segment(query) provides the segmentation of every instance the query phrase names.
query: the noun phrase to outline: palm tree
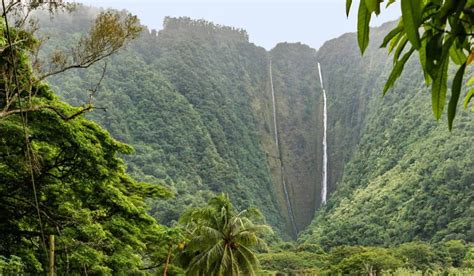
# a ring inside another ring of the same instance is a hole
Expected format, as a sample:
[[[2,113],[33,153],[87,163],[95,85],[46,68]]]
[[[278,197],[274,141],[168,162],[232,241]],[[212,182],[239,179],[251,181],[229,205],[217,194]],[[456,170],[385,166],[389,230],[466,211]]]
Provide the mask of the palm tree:
[[[235,210],[227,195],[222,194],[209,200],[208,205],[202,208],[193,209],[185,213],[181,219],[181,223],[185,223],[190,235],[190,241],[185,250],[188,257],[187,268],[187,275],[256,275],[259,264],[255,251],[259,249],[266,249],[266,245],[260,236],[264,233],[271,233],[272,231],[268,225],[256,224],[251,220],[262,216],[257,210],[253,209],[245,210],[239,213]]]

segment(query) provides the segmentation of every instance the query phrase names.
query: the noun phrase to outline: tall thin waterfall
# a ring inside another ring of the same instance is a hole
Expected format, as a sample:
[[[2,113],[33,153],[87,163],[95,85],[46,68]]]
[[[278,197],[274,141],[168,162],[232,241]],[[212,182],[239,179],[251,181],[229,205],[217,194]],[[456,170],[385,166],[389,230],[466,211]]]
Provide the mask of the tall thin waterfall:
[[[323,106],[324,104],[323,113],[323,130],[324,128],[323,137],[323,166],[322,175],[323,179],[322,180],[321,199],[321,203],[323,206],[326,202],[327,196],[327,166],[328,162],[327,153],[327,103],[326,92],[324,88],[322,75],[321,70],[321,66],[319,62],[318,61],[318,66],[319,76],[323,93]]]
[[[294,216],[292,205],[289,196],[286,180],[284,174],[282,155],[280,148],[280,143],[278,133],[277,119],[276,108],[276,103],[273,83],[272,68],[272,63],[270,59],[269,63],[270,79],[271,92],[272,98],[273,113],[274,133],[275,141],[278,153],[280,159],[281,169],[281,175],[285,197],[286,202],[290,221],[292,225],[295,237],[298,233],[295,221]]]
[[[278,133],[277,127],[276,108],[275,97],[274,90],[272,72],[272,61],[270,60],[269,64],[270,76],[271,92],[272,98],[273,114],[274,132],[275,142],[279,152],[279,148]]]

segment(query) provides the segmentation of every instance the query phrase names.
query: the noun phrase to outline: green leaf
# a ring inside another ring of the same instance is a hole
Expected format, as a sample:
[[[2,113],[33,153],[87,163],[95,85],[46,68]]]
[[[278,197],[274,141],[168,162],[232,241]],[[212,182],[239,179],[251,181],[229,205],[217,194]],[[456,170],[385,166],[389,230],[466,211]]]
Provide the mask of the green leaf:
[[[456,115],[457,104],[459,99],[460,94],[462,85],[462,81],[464,74],[466,66],[465,62],[459,69],[456,74],[453,81],[452,88],[452,94],[448,107],[448,123],[449,129],[451,132],[452,128],[454,119]]]
[[[422,10],[422,4],[423,4],[422,0],[401,0],[402,18],[404,24],[404,28],[408,38],[412,45],[418,50],[421,46],[419,33],[418,30],[421,24]]]
[[[365,0],[365,3],[367,8],[370,13],[375,12],[377,15],[380,14],[380,1],[378,0]]]
[[[406,34],[404,32],[400,32],[399,34],[395,36],[395,38],[390,41],[390,44],[388,48],[388,52],[391,53],[396,46],[398,45],[399,41],[405,37],[406,37]]]
[[[380,48],[385,48],[392,39],[397,35],[404,29],[402,24],[401,24],[389,32],[385,37],[382,44],[381,44]]]
[[[438,10],[437,15],[436,17],[438,18],[440,22],[444,22],[449,15],[456,7],[457,2],[460,2],[458,1],[454,1],[450,0],[452,1],[443,1],[444,3],[442,7]]]
[[[474,77],[472,77],[467,83],[468,87],[469,86],[474,84]]]
[[[352,4],[352,0],[346,0],[346,15],[348,18]]]
[[[389,0],[386,6],[387,9],[391,4],[392,4],[396,2],[396,0]]]
[[[394,54],[394,60],[396,61],[398,60],[400,55],[403,51],[403,50],[408,42],[408,40],[406,36],[404,37],[403,37],[401,41],[400,41],[398,46]]]
[[[444,44],[440,63],[436,66],[435,75],[433,80],[432,89],[432,108],[436,119],[439,120],[443,112],[446,100],[447,84],[448,75],[449,59],[449,49],[455,39],[451,38]]]
[[[467,57],[464,53],[462,49],[458,48],[456,43],[455,43],[451,46],[450,51],[450,56],[454,63],[458,65],[461,65],[465,63],[467,59]]]
[[[383,91],[383,95],[385,95],[388,90],[393,86],[395,82],[400,76],[406,63],[415,49],[413,47],[406,53],[405,53],[401,60],[397,61],[394,66],[390,75],[386,83]]]
[[[365,1],[361,1],[359,5],[358,16],[358,25],[357,29],[358,39],[359,48],[360,48],[362,54],[364,53],[369,43],[369,37],[370,29],[369,25],[371,17],[371,13],[368,10],[366,6]]]
[[[464,108],[468,109],[467,108],[469,103],[474,96],[474,88],[471,88],[464,99]]]
[[[435,64],[440,62],[439,58],[443,57],[442,56],[443,46],[442,42],[443,38],[442,34],[438,34],[432,37],[430,36],[427,37],[426,52],[426,72],[432,77],[430,78],[434,78],[436,73],[436,66]]]
[[[427,39],[422,39],[421,44],[421,46],[419,50],[419,54],[420,64],[421,64],[425,80],[425,82],[428,86],[431,82],[431,78],[429,72],[428,74],[427,63],[426,49],[427,45]]]

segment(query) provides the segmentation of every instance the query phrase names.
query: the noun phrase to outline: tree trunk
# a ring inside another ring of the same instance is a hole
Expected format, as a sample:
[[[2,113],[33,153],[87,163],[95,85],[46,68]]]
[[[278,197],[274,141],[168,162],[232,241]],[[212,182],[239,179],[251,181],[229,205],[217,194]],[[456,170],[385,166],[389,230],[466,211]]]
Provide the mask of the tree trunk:
[[[164,268],[163,272],[163,276],[166,276],[167,274],[168,267],[170,262],[172,250],[172,246],[169,246],[167,257]]]
[[[48,273],[49,271],[49,276],[53,276],[55,275],[54,262],[55,262],[54,258],[55,250],[55,246],[54,235],[50,235],[49,238],[49,268]]]

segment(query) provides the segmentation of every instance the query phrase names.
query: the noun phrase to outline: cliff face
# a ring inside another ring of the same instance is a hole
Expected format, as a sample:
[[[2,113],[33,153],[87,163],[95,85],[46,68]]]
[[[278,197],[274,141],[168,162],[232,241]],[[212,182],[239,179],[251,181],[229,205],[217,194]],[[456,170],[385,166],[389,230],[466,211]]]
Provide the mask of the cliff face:
[[[320,204],[320,193],[322,169],[322,92],[318,76],[316,56],[316,51],[305,45],[283,43],[278,45],[270,52],[272,63],[277,115],[277,123],[280,135],[281,155],[283,170],[288,188],[288,193],[291,201],[298,230],[303,230],[311,220],[316,209]]]

